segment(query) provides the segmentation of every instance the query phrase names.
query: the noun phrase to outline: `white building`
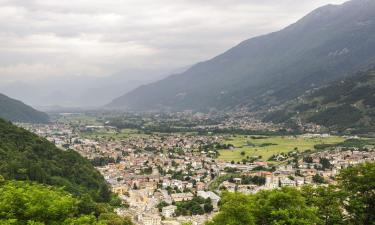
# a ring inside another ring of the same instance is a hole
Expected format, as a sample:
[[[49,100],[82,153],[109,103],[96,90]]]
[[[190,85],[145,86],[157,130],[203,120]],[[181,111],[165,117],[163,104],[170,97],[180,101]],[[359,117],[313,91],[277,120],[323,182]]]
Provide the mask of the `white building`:
[[[172,205],[168,206],[167,206],[163,208],[162,209],[162,214],[161,212],[162,216],[163,216],[167,218],[169,218],[173,217],[177,208],[176,206]]]
[[[206,199],[210,198],[212,201],[213,206],[216,208],[218,207],[218,202],[220,201],[220,197],[211,191],[206,191],[208,192],[202,191],[198,191],[197,194],[197,196],[201,197],[205,199]]]

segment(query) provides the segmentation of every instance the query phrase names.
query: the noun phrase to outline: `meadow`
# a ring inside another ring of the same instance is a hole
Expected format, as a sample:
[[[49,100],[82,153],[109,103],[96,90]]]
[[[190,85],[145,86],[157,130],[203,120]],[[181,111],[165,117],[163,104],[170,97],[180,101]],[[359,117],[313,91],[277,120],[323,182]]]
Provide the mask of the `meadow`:
[[[98,129],[100,130],[82,132],[81,135],[82,137],[90,139],[107,139],[118,140],[122,140],[134,137],[139,137],[139,138],[143,137],[147,137],[148,135],[141,132],[135,129],[123,129],[119,132],[117,132],[113,130],[103,129]]]
[[[248,157],[252,157],[261,156],[263,160],[268,160],[272,155],[282,153],[286,153],[295,150],[303,151],[310,150],[314,150],[314,145],[321,144],[334,144],[342,142],[346,139],[342,137],[337,136],[321,137],[310,138],[299,136],[262,136],[264,137],[257,136],[233,135],[224,142],[227,144],[232,144],[235,148],[228,150],[220,150],[219,152],[220,154],[219,159],[227,161],[240,161]]]

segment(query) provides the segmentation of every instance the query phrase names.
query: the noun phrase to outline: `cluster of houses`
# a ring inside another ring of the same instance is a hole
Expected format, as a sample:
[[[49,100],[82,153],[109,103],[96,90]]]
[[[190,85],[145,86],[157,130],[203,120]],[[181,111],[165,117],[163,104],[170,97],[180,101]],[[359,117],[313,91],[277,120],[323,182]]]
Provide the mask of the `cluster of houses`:
[[[44,125],[21,125],[24,127],[48,139],[60,147],[74,149],[87,158],[98,162],[97,168],[111,186],[113,192],[117,193],[128,207],[117,209],[120,215],[131,216],[136,224],[149,225],[175,225],[190,221],[194,224],[203,224],[217,212],[221,190],[250,194],[263,190],[267,190],[287,186],[300,186],[308,184],[315,184],[317,175],[327,183],[334,182],[334,177],[344,168],[368,161],[375,161],[375,152],[371,148],[366,151],[361,151],[357,149],[345,149],[338,147],[329,151],[314,152],[309,154],[309,161],[301,157],[295,162],[291,163],[284,162],[276,166],[264,161],[236,163],[217,160],[215,155],[203,150],[202,146],[211,145],[215,143],[222,143],[225,137],[220,135],[205,135],[177,134],[160,135],[156,134],[148,135],[131,135],[126,138],[98,137],[88,138],[81,135],[81,131],[64,124],[57,123]],[[179,202],[191,201],[196,197],[212,200],[213,212],[202,215],[176,216]],[[260,177],[264,178],[263,184],[244,182],[243,177]],[[229,177],[233,174],[233,179],[225,179],[217,186],[211,185],[220,177]],[[82,127],[83,130],[108,129],[105,127]],[[313,139],[316,135],[310,135]],[[263,124],[258,126],[268,126]]]

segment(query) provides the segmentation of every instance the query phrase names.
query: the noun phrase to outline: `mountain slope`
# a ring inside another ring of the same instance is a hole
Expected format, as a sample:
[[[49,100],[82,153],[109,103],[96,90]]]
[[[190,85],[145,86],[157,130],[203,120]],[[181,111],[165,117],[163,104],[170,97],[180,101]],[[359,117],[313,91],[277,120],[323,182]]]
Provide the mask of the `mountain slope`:
[[[70,150],[66,151],[62,151],[46,140],[35,135],[21,128],[16,127],[9,122],[0,119],[0,175],[7,180],[13,179],[20,180],[27,180],[35,181],[40,183],[63,187],[67,191],[77,196],[81,196],[87,193],[94,199],[98,201],[109,201],[109,193],[107,185],[102,175],[92,166],[90,162],[75,152]]]
[[[36,110],[15,99],[12,99],[2,94],[0,94],[0,118],[15,122],[19,122],[40,123],[45,123],[49,121],[49,119],[48,115],[42,112]]]
[[[298,121],[305,123],[313,123],[325,126],[331,130],[340,131],[348,131],[364,133],[375,131],[375,69],[364,72],[360,72],[348,78],[336,81],[329,85],[308,92],[304,95],[283,105],[280,109],[268,114],[264,119],[265,121],[282,122],[286,122],[291,120]]]
[[[211,108],[224,109],[236,106],[247,106],[251,108],[268,105],[273,105],[296,97],[312,87],[327,83],[345,75],[367,67],[375,62],[375,2],[371,0],[353,0],[340,6],[330,5],[318,9],[309,14],[296,23],[278,32],[246,40],[228,51],[208,61],[197,64],[182,74],[173,75],[158,82],[143,86],[114,100],[108,106],[114,108],[120,108],[134,110],[144,110],[163,109],[182,110],[186,109],[205,110]]]

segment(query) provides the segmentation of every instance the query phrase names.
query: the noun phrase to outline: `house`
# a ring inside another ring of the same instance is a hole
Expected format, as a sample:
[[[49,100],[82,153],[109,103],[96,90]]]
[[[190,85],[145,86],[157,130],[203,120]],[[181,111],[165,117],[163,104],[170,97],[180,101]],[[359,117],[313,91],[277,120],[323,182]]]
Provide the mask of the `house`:
[[[168,206],[167,206],[163,208],[162,209],[162,213],[161,213],[165,218],[169,218],[173,217],[177,208],[176,206],[172,205]]]
[[[145,215],[139,216],[139,221],[142,223],[140,224],[147,225],[161,225],[161,217],[157,215],[153,215],[153,214],[151,215]]]
[[[189,192],[187,193],[179,193],[173,194],[171,195],[172,199],[174,202],[187,201],[192,200],[194,196],[193,195],[193,194]]]
[[[196,189],[199,191],[204,190],[206,185],[205,183],[201,182],[197,182],[196,185]]]
[[[197,196],[201,197],[205,199],[206,199],[210,198],[215,209],[216,208],[218,207],[218,204],[221,198],[217,195],[211,191],[206,191],[208,192],[202,191],[198,191],[197,194]]]
[[[296,185],[295,181],[292,180],[286,177],[284,177],[280,179],[280,183],[281,187],[290,186],[294,186]]]

